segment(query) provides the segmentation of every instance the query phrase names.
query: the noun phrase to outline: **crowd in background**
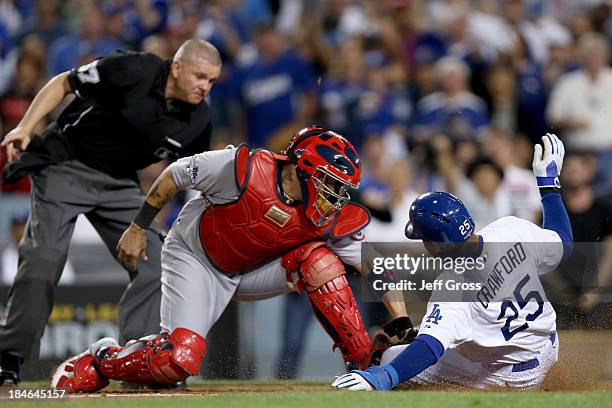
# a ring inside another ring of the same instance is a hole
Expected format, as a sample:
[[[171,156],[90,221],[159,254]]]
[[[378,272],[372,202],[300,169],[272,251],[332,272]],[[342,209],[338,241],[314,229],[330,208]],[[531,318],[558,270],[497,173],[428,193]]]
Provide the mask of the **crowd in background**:
[[[532,147],[547,130],[558,134],[566,145],[567,155],[561,180],[576,242],[612,242],[612,75],[609,60],[612,21],[610,1],[587,0],[201,0],[0,0],[0,115],[2,135],[16,126],[39,89],[50,77],[118,49],[149,51],[168,59],[184,40],[195,37],[209,40],[222,52],[223,71],[211,94],[214,147],[245,142],[254,147],[264,146],[280,152],[294,131],[313,122],[347,136],[361,152],[365,172],[357,198],[369,207],[374,217],[367,236],[372,241],[401,241],[410,202],[421,192],[448,190],[463,200],[480,228],[498,217],[513,215],[539,222],[541,217],[539,193],[531,171]],[[586,321],[593,326],[610,321],[610,307],[598,312],[606,288],[612,284],[612,251],[599,246],[595,257],[601,260],[593,276],[576,279],[573,271],[560,272],[554,283],[576,305],[565,312],[568,327]],[[16,185],[1,185],[0,195],[27,193],[30,187],[26,178]],[[163,169],[163,162],[140,173],[145,190]],[[163,215],[169,228],[180,202]]]

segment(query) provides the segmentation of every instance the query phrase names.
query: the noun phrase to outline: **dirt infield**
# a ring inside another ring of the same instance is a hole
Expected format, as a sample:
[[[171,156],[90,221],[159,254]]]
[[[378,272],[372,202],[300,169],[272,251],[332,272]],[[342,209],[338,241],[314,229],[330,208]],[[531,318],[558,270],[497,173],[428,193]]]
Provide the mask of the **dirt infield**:
[[[603,390],[612,391],[612,331],[565,331],[559,333],[560,349],[559,361],[550,369],[541,389],[549,391],[564,391]]]
[[[552,367],[541,389],[545,391],[612,391],[612,331],[564,331],[559,333],[560,349],[559,361]],[[207,395],[223,393],[268,393],[293,391],[298,392],[330,391],[329,383],[317,381],[309,382],[283,381],[254,381],[250,382],[218,381],[210,382],[204,381],[189,386],[183,395]],[[126,394],[133,393],[142,393],[142,390],[121,390],[116,388],[112,391]],[[465,391],[465,388],[434,387],[433,390],[448,390]],[[177,392],[172,390],[164,393],[172,394]]]
[[[560,349],[560,358],[550,371],[541,389],[545,391],[612,391],[612,331],[565,331],[559,333]],[[191,384],[184,390],[153,390],[145,388],[125,389],[114,383],[103,391],[89,396],[82,395],[76,398],[129,398],[136,397],[151,398],[158,397],[163,398],[218,395],[222,394],[247,393],[273,394],[280,392],[307,392],[330,391],[330,381],[286,381],[264,380],[259,381],[247,380],[234,381],[230,380],[199,381]],[[49,382],[22,383],[19,389],[46,389]],[[7,400],[9,387],[0,387],[0,400]],[[446,390],[467,391],[463,388],[436,387],[432,390]]]

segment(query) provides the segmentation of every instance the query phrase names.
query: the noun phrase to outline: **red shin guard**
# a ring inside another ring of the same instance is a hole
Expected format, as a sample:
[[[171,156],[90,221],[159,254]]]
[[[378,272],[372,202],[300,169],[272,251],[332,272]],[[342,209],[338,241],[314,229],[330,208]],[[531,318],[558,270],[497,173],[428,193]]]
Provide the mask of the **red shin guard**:
[[[328,249],[324,242],[310,242],[298,248],[283,256],[282,261],[283,266],[289,274],[297,271],[300,278],[297,286],[298,290],[305,289],[308,293],[308,297],[318,319],[326,331],[335,342],[334,347],[340,348],[345,362],[350,363],[360,368],[367,368],[370,351],[370,339],[367,333],[359,310],[351,289],[345,276],[346,272],[342,263],[336,255]]]
[[[131,342],[124,347],[109,348],[100,351],[96,357],[95,361],[99,374],[108,379],[121,380],[130,382],[164,384],[172,384],[183,380],[192,375],[196,375],[199,371],[201,361],[206,351],[207,343],[202,337],[190,330],[183,328],[177,328],[171,334],[165,333]]]
[[[370,340],[351,289],[345,276],[343,275],[308,293],[311,304],[319,321],[335,343],[333,348],[338,347],[341,351],[345,362],[354,364],[361,369],[367,368],[370,351]]]

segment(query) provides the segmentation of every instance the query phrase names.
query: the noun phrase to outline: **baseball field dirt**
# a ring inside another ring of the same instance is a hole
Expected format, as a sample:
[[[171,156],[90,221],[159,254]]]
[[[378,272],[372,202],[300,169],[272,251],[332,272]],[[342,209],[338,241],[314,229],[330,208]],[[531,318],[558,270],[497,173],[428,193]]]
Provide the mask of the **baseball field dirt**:
[[[425,407],[446,408],[479,407],[528,407],[535,406],[583,408],[612,406],[612,332],[560,332],[561,346],[560,360],[552,369],[540,390],[527,392],[491,391],[486,392],[463,390],[458,388],[423,390],[402,389],[384,393],[350,392],[331,391],[328,381],[286,381],[214,380],[191,383],[186,390],[168,391],[126,390],[113,385],[98,393],[87,395],[75,395],[53,400],[49,399],[23,396],[23,391],[34,390],[44,390],[49,384],[40,382],[26,382],[15,388],[0,387],[0,407],[41,407],[45,406],[92,407],[167,407],[189,408],[194,407],[281,407],[300,408],[349,407],[353,408],[365,406],[414,408]],[[17,390],[22,391],[19,398],[15,398]]]

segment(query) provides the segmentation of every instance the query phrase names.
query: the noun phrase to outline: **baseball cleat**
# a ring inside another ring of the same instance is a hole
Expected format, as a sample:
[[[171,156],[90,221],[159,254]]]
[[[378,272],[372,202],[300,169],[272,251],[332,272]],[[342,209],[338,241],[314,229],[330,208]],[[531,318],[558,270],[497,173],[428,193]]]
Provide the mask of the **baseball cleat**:
[[[18,385],[21,380],[20,376],[20,372],[23,362],[23,358],[18,354],[14,352],[8,351],[0,352],[0,386],[4,385],[9,386],[13,386]]]
[[[81,392],[88,393],[95,392],[105,387],[109,384],[108,380],[100,377],[94,364],[96,354],[101,350],[106,348],[119,346],[116,340],[109,337],[98,340],[88,348],[88,349],[76,356],[71,357],[64,361],[56,370],[52,378],[50,385],[51,389],[60,389],[65,390],[69,393],[77,393]]]

